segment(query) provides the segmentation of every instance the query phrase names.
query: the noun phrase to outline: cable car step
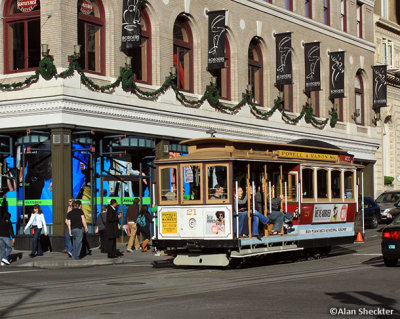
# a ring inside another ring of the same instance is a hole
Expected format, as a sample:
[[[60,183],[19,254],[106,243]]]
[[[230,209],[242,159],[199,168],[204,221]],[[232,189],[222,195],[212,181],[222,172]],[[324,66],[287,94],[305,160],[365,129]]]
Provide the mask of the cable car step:
[[[248,249],[243,249],[239,251],[232,251],[230,257],[233,258],[242,258],[260,255],[276,253],[283,252],[296,251],[303,250],[303,247],[299,247],[296,245],[287,245],[283,246],[263,247],[258,248]]]
[[[173,261],[175,266],[210,266],[225,267],[229,265],[229,261],[226,254],[178,254]]]

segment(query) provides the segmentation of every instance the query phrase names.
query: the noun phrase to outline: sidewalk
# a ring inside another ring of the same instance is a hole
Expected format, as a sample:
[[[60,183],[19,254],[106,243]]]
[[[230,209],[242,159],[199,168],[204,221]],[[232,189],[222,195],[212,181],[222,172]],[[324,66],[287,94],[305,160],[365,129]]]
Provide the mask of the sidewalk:
[[[161,262],[168,258],[167,256],[155,256],[154,252],[148,251],[149,252],[135,251],[130,253],[126,251],[126,244],[117,244],[117,248],[125,255],[123,257],[112,259],[107,258],[107,254],[101,253],[99,249],[95,248],[91,250],[91,254],[79,260],[74,260],[64,253],[60,252],[45,252],[42,256],[38,256],[33,258],[29,257],[30,251],[21,251],[13,250],[11,254],[12,263],[8,266],[4,266],[0,268],[2,270],[9,268],[20,267],[30,267],[47,269],[66,268],[76,268],[97,266],[119,264],[134,263],[147,264],[151,264],[154,262]]]

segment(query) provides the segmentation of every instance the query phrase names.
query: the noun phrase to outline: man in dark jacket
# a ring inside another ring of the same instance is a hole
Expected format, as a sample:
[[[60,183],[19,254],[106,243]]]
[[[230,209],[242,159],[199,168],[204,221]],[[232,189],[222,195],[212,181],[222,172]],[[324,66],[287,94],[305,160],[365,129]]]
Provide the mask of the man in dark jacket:
[[[3,197],[3,202],[1,214],[0,219],[0,244],[1,262],[1,266],[10,265],[9,256],[12,250],[12,246],[15,242],[14,233],[10,219],[10,214],[5,210],[7,206],[5,195]]]
[[[118,222],[118,218],[122,218],[122,214],[117,214],[118,209],[118,205],[115,199],[111,199],[110,204],[107,209],[107,214],[105,232],[106,236],[105,245],[105,250],[108,254],[108,258],[114,258],[124,255],[116,250],[116,239],[119,235]]]
[[[140,249],[140,245],[137,232],[137,226],[136,221],[138,216],[139,210],[139,198],[135,198],[133,204],[128,207],[125,218],[125,225],[129,226],[130,238],[127,247],[127,251],[129,252],[133,252],[132,248],[134,244],[136,250]]]

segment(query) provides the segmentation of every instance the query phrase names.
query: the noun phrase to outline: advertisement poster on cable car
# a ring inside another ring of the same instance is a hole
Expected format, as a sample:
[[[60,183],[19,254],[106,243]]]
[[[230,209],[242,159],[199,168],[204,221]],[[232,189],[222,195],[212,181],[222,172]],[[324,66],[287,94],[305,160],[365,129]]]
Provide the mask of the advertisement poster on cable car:
[[[342,222],[346,222],[347,218],[348,204],[314,204],[313,218],[312,223],[327,223]]]

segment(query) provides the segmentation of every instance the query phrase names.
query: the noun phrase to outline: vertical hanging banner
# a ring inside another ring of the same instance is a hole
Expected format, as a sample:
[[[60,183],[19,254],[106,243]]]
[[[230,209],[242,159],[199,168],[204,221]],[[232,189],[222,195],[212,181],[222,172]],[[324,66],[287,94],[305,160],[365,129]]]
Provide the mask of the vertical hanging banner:
[[[217,11],[212,11],[208,12],[208,70],[224,68],[225,56],[225,30],[226,32],[225,23],[225,10],[221,10]]]
[[[291,32],[275,34],[276,42],[276,85],[292,84],[292,66],[291,55],[292,51],[291,42]]]
[[[123,0],[122,28],[121,50],[123,51],[131,48],[140,46],[141,42],[141,26],[140,22],[141,18],[141,8],[142,0]]]
[[[373,66],[373,89],[374,87],[373,96],[373,109],[377,111],[382,107],[386,107],[387,105],[387,66],[385,65],[382,65],[378,66]]]
[[[339,52],[332,52],[329,54],[330,58],[330,99],[341,98],[345,97],[344,80],[344,57],[345,51],[341,51]]]
[[[312,43],[307,43],[304,45],[305,57],[305,92],[317,91],[321,90],[320,67],[320,42],[314,42]]]

